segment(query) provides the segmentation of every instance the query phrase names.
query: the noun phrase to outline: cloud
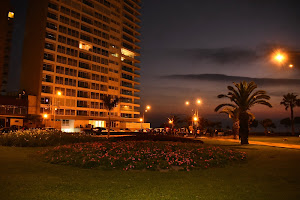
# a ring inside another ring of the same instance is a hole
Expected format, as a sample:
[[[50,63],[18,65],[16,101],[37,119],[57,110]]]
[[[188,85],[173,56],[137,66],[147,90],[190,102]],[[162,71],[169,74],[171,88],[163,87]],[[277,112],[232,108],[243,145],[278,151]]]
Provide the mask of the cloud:
[[[183,80],[190,81],[188,80],[204,81],[223,82],[221,83],[228,82],[237,82],[246,81],[248,82],[253,81],[257,84],[259,85],[270,86],[284,86],[291,86],[300,85],[300,80],[298,79],[290,79],[270,78],[256,78],[240,76],[230,76],[223,74],[188,74],[184,75],[172,75],[162,76],[162,78],[168,79]]]
[[[241,64],[259,62],[270,59],[270,56],[275,50],[280,49],[289,52],[294,55],[293,51],[298,48],[282,44],[268,43],[261,43],[254,48],[246,47],[239,47],[235,46],[231,47],[209,48],[203,48],[183,49],[179,49],[171,51],[171,55],[184,59],[188,58],[190,59],[197,60],[203,62],[209,62],[217,64],[227,65],[232,64]],[[292,60],[297,57],[299,59],[300,56],[293,56]]]
[[[253,62],[258,60],[262,57],[255,51],[250,49],[237,48],[231,47],[224,47],[226,48],[206,49],[195,49],[185,50],[185,54],[189,55],[196,59],[200,61],[206,61],[213,62],[219,64],[227,64],[246,63]]]

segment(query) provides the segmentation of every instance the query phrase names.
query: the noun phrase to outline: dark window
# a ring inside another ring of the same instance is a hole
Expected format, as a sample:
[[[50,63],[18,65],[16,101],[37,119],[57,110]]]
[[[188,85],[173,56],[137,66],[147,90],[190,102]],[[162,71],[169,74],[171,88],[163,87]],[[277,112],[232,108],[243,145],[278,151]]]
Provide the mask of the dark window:
[[[55,45],[47,42],[45,42],[45,48],[51,50],[55,51]]]
[[[53,40],[56,40],[56,34],[46,32],[46,38]]]
[[[48,3],[48,7],[58,11],[58,5],[54,4],[50,2]]]

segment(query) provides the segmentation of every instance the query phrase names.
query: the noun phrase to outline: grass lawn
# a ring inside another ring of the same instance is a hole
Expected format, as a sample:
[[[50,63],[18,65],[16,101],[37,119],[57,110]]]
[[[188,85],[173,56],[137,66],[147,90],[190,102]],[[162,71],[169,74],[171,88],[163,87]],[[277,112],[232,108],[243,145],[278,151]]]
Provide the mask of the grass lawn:
[[[56,165],[41,162],[35,158],[36,151],[43,148],[30,148],[0,147],[0,199],[7,200],[20,200],[24,199],[37,200],[51,200],[53,199],[64,200],[121,199],[136,199],[151,200],[155,199],[159,200],[164,199],[193,199],[216,200],[221,199],[240,200],[249,199],[273,200],[280,199],[296,200],[300,199],[300,150],[295,150],[253,145],[243,146],[233,143],[222,141],[204,140],[205,143],[221,145],[221,146],[247,152],[248,156],[248,160],[244,163],[236,164],[222,168],[214,168],[205,170],[182,172],[130,171],[83,169],[73,167]]]
[[[268,136],[270,137],[264,136],[250,136],[249,139],[249,141],[256,141],[265,142],[278,143],[291,144],[300,145],[300,137],[283,136]]]

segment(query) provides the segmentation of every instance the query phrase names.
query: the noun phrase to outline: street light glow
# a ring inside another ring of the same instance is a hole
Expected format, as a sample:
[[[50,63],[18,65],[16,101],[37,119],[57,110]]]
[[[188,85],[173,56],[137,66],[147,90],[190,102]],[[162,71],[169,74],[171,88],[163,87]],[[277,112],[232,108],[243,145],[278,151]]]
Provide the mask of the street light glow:
[[[43,117],[43,118],[47,119],[48,118],[48,114],[44,114]]]
[[[169,120],[169,124],[173,124],[173,120]]]
[[[59,90],[57,93],[58,96],[61,96],[62,94],[61,90],[60,92]]]
[[[140,118],[140,122],[143,122],[143,118]]]
[[[289,67],[292,68],[294,67],[293,64],[290,64]]]
[[[195,116],[193,119],[195,122],[198,121],[198,117]]]
[[[152,107],[148,105],[146,108],[148,110],[152,109],[150,108]]]
[[[278,63],[281,64],[286,60],[287,60],[287,55],[283,52],[279,50],[277,50],[273,55],[273,60]]]
[[[186,101],[185,104],[188,105],[190,104],[189,101]]]
[[[198,99],[197,102],[197,104],[201,104],[202,103],[200,99]]]
[[[282,62],[283,61],[285,57],[281,54],[277,54],[275,58],[278,62]]]

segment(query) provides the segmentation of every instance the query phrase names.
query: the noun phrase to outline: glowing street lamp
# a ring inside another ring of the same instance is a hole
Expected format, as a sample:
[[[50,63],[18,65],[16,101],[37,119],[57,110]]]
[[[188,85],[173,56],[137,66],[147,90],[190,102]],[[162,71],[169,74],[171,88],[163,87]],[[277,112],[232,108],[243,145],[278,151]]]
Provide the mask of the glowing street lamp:
[[[291,64],[290,63],[289,68],[293,68],[294,66],[295,65]]]
[[[195,102],[196,107],[195,112],[195,114],[198,118],[199,113],[198,115],[198,105],[201,105],[202,104],[202,100],[198,98]],[[189,100],[188,102],[187,100],[185,103],[186,106],[189,106],[190,104]]]
[[[198,117],[196,115],[193,119],[194,122],[197,122],[198,121]]]
[[[171,134],[174,130],[174,119],[169,119],[168,117],[169,123],[171,126]]]
[[[140,118],[139,120],[141,124],[141,131],[143,128],[143,118]]]
[[[277,62],[281,63],[285,60],[285,56],[283,54],[279,53],[277,53],[274,58]]]
[[[280,50],[276,50],[273,54],[272,56],[272,60],[276,63],[280,65],[284,64],[288,59],[288,57],[286,53]]]
[[[145,119],[145,112],[148,112],[151,108],[151,106],[149,105],[147,105],[145,111],[143,112],[143,116],[142,120],[144,123]]]
[[[43,117],[45,119],[49,118],[48,117],[48,114],[44,114]]]

